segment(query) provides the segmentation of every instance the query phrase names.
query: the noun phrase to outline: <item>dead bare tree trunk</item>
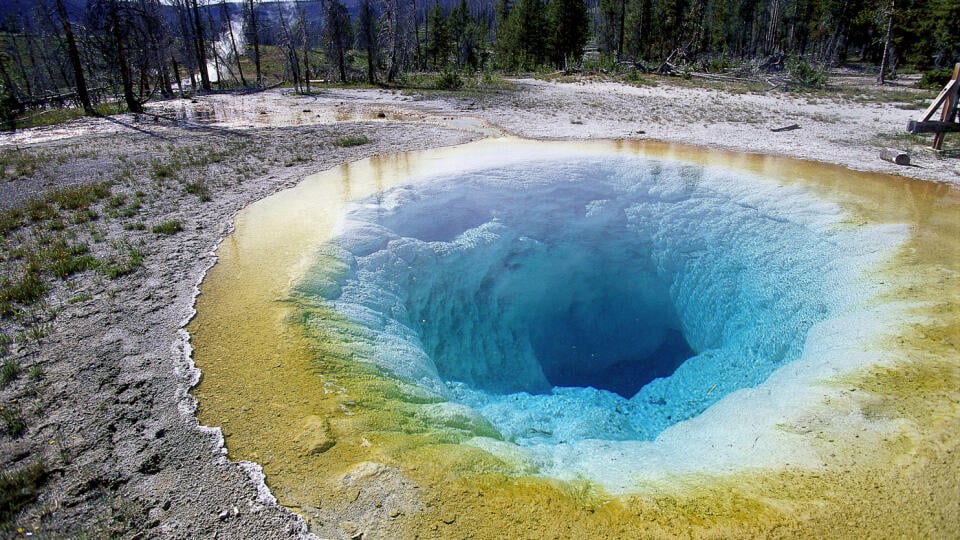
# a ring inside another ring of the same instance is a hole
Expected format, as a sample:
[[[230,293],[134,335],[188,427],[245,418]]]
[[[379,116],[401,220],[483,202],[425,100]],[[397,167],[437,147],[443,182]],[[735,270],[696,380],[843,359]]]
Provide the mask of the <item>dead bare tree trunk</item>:
[[[261,60],[259,44],[258,28],[256,12],[256,6],[254,0],[249,0],[250,22],[250,34],[252,41],[254,52],[254,57],[256,76],[256,86],[263,86],[263,82],[261,64]]]
[[[68,53],[73,70],[77,96],[86,114],[93,114],[94,110],[90,98],[77,45],[63,0],[57,0],[57,8],[67,43]]]
[[[299,93],[301,89],[299,67],[299,59],[295,44],[291,35],[289,26],[283,11],[283,4],[277,2],[276,6],[281,28],[283,31],[284,42],[283,46],[286,50],[287,61],[294,84],[295,91]]]
[[[117,57],[123,90],[124,99],[128,109],[131,112],[138,113],[142,112],[142,106],[134,94],[132,81],[124,43],[123,30],[120,25],[119,8],[115,0],[111,0],[110,7],[111,29],[115,41],[117,52]]]
[[[171,58],[172,65],[174,77],[176,82],[179,94],[182,99],[184,95],[179,66],[175,58]]]
[[[881,62],[880,71],[877,82],[881,85],[885,84],[886,74],[889,64],[890,58],[894,18],[895,0],[891,0],[888,7],[888,19],[886,35],[884,44],[883,57]]]
[[[310,83],[309,44],[307,29],[307,20],[305,12],[301,4],[300,0],[297,0],[298,18],[300,29],[300,39],[303,49],[303,61],[304,71],[303,76],[305,92],[309,94],[311,90]]]
[[[199,7],[197,0],[192,0],[192,5],[195,43],[196,55],[198,60],[202,89],[206,91],[211,91],[211,85],[207,66],[206,47],[203,31],[203,27]]]
[[[232,52],[235,58],[241,83],[245,87],[249,86],[244,76],[241,60],[241,56],[238,50],[233,29],[232,19],[231,18],[226,4],[226,0],[222,0],[221,5],[227,24]]]

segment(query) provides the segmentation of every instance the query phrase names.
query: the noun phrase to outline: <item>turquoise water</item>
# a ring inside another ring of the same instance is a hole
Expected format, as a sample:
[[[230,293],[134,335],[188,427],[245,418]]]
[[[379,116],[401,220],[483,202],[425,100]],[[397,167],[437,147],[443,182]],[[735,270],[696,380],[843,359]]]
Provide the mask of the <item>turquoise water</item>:
[[[356,361],[371,363],[427,391],[482,415],[504,439],[525,446],[555,445],[586,440],[650,441],[671,425],[696,416],[732,391],[757,386],[778,368],[801,356],[807,331],[851,301],[844,286],[854,280],[852,269],[840,264],[845,250],[832,228],[839,211],[797,190],[758,178],[669,161],[604,156],[529,162],[413,181],[355,203],[343,218],[337,237],[317,254],[317,262],[295,291],[301,298],[330,305],[356,325],[348,339],[356,345]]]

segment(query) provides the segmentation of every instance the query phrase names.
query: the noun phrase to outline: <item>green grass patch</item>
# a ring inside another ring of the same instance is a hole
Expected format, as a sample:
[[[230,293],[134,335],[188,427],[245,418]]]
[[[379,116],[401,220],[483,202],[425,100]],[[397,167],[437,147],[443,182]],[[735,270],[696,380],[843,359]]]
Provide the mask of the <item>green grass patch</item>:
[[[184,187],[184,191],[189,194],[196,195],[201,202],[207,202],[213,199],[212,198],[209,189],[205,181],[201,179],[187,184]]]
[[[20,227],[25,216],[24,211],[20,208],[12,208],[0,212],[0,236],[5,237],[12,231]]]
[[[69,245],[61,239],[49,248],[46,254],[46,266],[51,274],[56,277],[62,279],[76,273],[95,268],[97,264],[96,258],[89,254],[89,246],[85,243]]]
[[[95,257],[89,253],[90,249],[86,243],[72,244],[62,237],[39,237],[34,244],[20,247],[10,253],[11,259],[24,259],[24,264],[20,269],[0,278],[0,317],[9,317],[17,314],[24,307],[33,305],[42,299],[49,289],[49,285],[44,279],[44,275],[64,279],[76,273],[96,268],[99,264]]]
[[[68,299],[66,303],[73,305],[73,304],[82,303],[93,299],[93,295],[88,292],[82,292]]]
[[[141,249],[136,247],[125,241],[118,241],[114,246],[118,253],[101,263],[98,267],[104,275],[111,279],[115,279],[134,272],[135,270],[143,265],[145,255]]]
[[[49,220],[46,224],[47,230],[55,232],[62,231],[66,229],[66,224],[60,216],[54,218]]]
[[[0,388],[4,388],[12,382],[19,374],[21,370],[20,364],[15,360],[6,360],[0,368]]]
[[[6,523],[12,521],[23,508],[35,501],[40,492],[40,488],[46,479],[47,471],[42,461],[37,460],[22,467],[5,470],[0,475],[0,523]]]
[[[161,182],[175,177],[179,170],[176,164],[155,159],[151,162],[150,171],[150,178],[157,182]]]
[[[41,199],[33,199],[28,202],[26,210],[28,218],[34,222],[52,218],[57,216],[57,211],[47,200]]]
[[[90,222],[99,219],[99,213],[92,209],[78,210],[73,216],[72,222],[75,224],[81,224]]]
[[[7,180],[14,180],[31,177],[38,173],[51,158],[48,154],[41,152],[36,153],[27,151],[15,150],[4,150],[0,152],[0,178]]]
[[[116,194],[110,198],[107,202],[107,206],[111,208],[119,208],[123,206],[126,202],[126,195],[122,194]]]
[[[26,431],[26,423],[19,407],[14,405],[8,405],[6,406],[0,406],[0,420],[2,420],[4,433],[12,437],[18,437]]]
[[[348,136],[335,139],[332,144],[338,147],[353,147],[368,144],[372,141],[364,135],[360,135],[358,136]]]
[[[154,234],[173,235],[183,230],[182,223],[178,220],[169,220],[153,226],[151,230]]]
[[[42,299],[50,286],[42,278],[39,271],[33,268],[27,267],[19,275],[0,278],[0,317],[10,317],[19,312],[18,305],[31,305]]]
[[[37,365],[33,365],[28,372],[28,377],[33,381],[38,381],[43,378],[44,374],[42,366]]]
[[[64,209],[71,210],[84,210],[89,208],[93,203],[110,196],[110,187],[108,183],[102,182],[103,183],[88,184],[80,186],[61,189],[54,192],[47,199]]]
[[[28,111],[16,119],[16,125],[17,129],[21,129],[55,125],[82,118],[85,114],[82,108],[51,108],[40,112],[34,111]],[[109,103],[100,105],[95,107],[95,113],[100,116],[109,116],[123,113],[127,110],[124,104],[120,103]]]

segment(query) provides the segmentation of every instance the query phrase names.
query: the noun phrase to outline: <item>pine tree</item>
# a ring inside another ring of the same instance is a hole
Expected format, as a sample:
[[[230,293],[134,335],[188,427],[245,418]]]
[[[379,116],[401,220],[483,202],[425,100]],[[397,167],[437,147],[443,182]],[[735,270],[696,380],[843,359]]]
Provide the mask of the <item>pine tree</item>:
[[[450,37],[448,29],[448,22],[444,16],[439,2],[435,2],[434,6],[431,10],[429,18],[426,52],[428,57],[432,62],[434,69],[440,69],[446,67],[450,53]]]
[[[548,7],[548,18],[551,31],[549,45],[552,60],[556,67],[561,68],[568,66],[571,62],[578,63],[583,55],[583,49],[588,39],[589,21],[586,7],[583,0],[552,0]]]
[[[511,8],[504,24],[498,27],[497,40],[497,60],[499,65],[506,69],[532,69],[542,64],[547,57],[547,31],[546,10],[541,0],[518,0],[517,4]]]

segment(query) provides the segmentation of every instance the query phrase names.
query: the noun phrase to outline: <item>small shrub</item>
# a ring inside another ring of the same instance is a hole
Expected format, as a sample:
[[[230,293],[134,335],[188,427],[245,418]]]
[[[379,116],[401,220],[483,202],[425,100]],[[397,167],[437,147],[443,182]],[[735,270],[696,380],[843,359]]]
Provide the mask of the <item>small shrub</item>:
[[[436,88],[440,90],[456,90],[461,88],[465,84],[459,73],[452,71],[444,71],[437,80],[436,84]]]
[[[350,136],[339,138],[333,142],[334,146],[341,147],[350,147],[363,145],[367,144],[371,142],[369,138],[363,135],[358,136]]]
[[[737,67],[737,63],[731,59],[725,56],[719,56],[710,58],[704,61],[702,67],[703,71],[710,73],[723,73]]]
[[[201,202],[207,202],[211,200],[211,196],[208,188],[204,180],[201,179],[188,184],[184,187],[184,191],[197,196]]]
[[[0,523],[7,522],[13,519],[18,512],[37,498],[40,488],[47,476],[47,471],[42,461],[38,460],[18,469],[9,469],[0,473]]]
[[[953,69],[951,67],[946,69],[938,70],[930,70],[922,72],[921,79],[914,85],[919,88],[938,90],[942,89],[952,78]]]
[[[26,431],[26,423],[19,407],[15,406],[8,406],[4,407],[0,406],[0,418],[2,418],[5,433],[13,437],[17,437]]]
[[[791,84],[809,88],[821,88],[826,86],[828,78],[826,71],[821,68],[817,68],[802,60],[795,60],[789,63],[788,68],[791,78]]]
[[[169,220],[152,227],[152,232],[156,234],[171,235],[175,234],[183,230],[183,226],[179,220]]]
[[[656,86],[656,82],[651,79],[646,78],[640,71],[634,67],[628,70],[623,77],[625,82],[629,83],[635,86]]]
[[[5,356],[9,353],[9,348],[12,342],[13,341],[11,337],[5,334],[0,334],[0,356]]]

